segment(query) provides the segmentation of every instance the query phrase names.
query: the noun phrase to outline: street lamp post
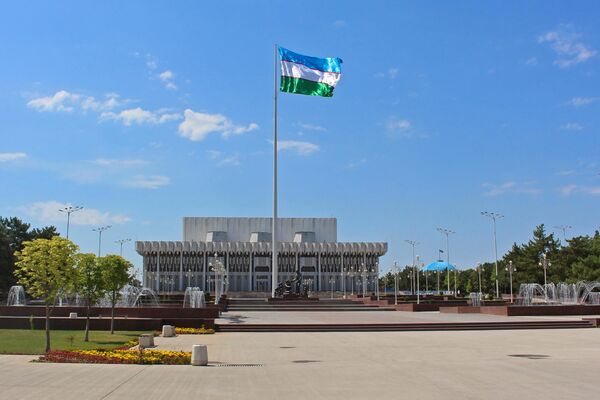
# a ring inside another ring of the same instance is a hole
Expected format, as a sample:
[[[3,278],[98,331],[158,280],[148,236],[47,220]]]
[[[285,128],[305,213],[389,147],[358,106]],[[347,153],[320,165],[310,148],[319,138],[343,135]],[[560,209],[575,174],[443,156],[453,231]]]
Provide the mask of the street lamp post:
[[[513,262],[509,260],[509,264],[506,268],[506,269],[509,273],[510,289],[510,300],[512,304],[513,302],[513,278],[512,276],[513,272],[516,272],[516,268],[513,266]]]
[[[485,212],[481,212],[481,215],[490,218],[493,222],[494,248],[495,256],[495,280],[496,294],[496,298],[499,298],[499,291],[498,268],[498,264],[497,245],[496,224],[496,220],[505,217],[499,213],[483,211]]]
[[[420,276],[419,269],[419,263],[420,257],[418,254],[416,257],[416,261],[415,270],[417,278],[416,280],[417,284],[416,288],[417,300],[417,304],[420,304],[420,285],[419,274]]]
[[[376,291],[377,301],[381,300],[380,299],[380,291],[379,284],[380,286],[379,273],[379,263],[377,262],[375,263],[376,283]]]
[[[107,230],[111,228],[111,225],[105,225],[107,226],[102,226],[97,228],[91,229],[94,231],[99,233],[99,238],[98,253],[98,257],[100,257],[101,253],[101,245],[102,233]]]
[[[66,237],[68,240],[69,236],[70,218],[71,214],[78,211],[82,210],[84,208],[81,206],[67,206],[65,207],[59,210],[59,211],[67,214],[67,222]]]
[[[480,298],[482,294],[482,285],[481,272],[483,267],[482,267],[481,263],[478,262],[477,265],[478,276],[479,286],[479,294]]]
[[[398,303],[397,294],[398,296],[398,271],[397,262],[394,262],[394,274],[395,280],[394,295],[395,303],[393,304],[397,305]]]
[[[120,255],[122,258],[123,252],[123,244],[131,241],[132,240],[128,238],[126,239],[121,239],[114,242],[120,245]]]
[[[405,240],[405,242],[412,246],[412,265],[414,271],[415,259],[415,246],[420,243],[413,240]],[[411,273],[411,294],[414,294],[415,280],[415,278],[414,273]]]
[[[547,254],[543,252],[542,258],[538,265],[544,269],[544,288],[545,298],[546,302],[548,302],[547,289],[547,270],[552,264],[548,261]]]
[[[448,288],[448,292],[450,292],[450,279],[449,260],[449,234],[453,234],[457,233],[449,229],[443,228],[437,228],[437,230],[441,233],[446,236],[446,246],[447,268]]]

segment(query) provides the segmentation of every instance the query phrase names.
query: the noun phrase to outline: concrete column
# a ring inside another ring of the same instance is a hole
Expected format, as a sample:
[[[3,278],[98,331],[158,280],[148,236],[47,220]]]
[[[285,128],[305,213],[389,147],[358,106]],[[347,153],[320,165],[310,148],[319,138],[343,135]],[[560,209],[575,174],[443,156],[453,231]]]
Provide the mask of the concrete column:
[[[342,290],[341,288],[342,292],[346,286],[347,282],[346,281],[346,275],[344,271],[344,256],[343,251],[341,254],[340,252],[341,260],[341,267],[342,285]]]
[[[183,249],[181,250],[180,259],[180,264],[179,283],[179,290],[182,291],[184,290],[183,285]]]
[[[156,291],[159,292],[160,290],[160,247],[158,252],[157,250],[157,263],[156,278],[155,276],[156,282],[155,281],[156,286]]]
[[[202,290],[205,291],[206,291],[206,275],[208,260],[208,255],[206,251],[204,253],[204,262],[202,268]]]
[[[322,280],[321,261],[321,253],[320,251],[317,255],[317,285],[318,291],[321,291],[322,289]]]
[[[230,273],[229,272],[229,252],[227,251],[225,255],[225,260],[226,274],[229,278]],[[223,282],[223,290],[225,293],[226,288]],[[224,276],[220,279],[224,279],[225,278]]]
[[[248,267],[249,271],[248,272],[248,288],[252,293],[254,290],[254,253],[250,251],[250,264]]]

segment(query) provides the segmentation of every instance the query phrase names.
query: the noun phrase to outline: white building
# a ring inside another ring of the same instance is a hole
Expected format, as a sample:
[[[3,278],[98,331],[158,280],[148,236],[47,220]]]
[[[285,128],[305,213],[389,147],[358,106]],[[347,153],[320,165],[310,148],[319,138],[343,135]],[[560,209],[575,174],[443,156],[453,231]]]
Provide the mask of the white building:
[[[227,270],[228,291],[248,291],[271,292],[271,218],[185,217],[183,221],[183,241],[136,241],[136,250],[143,258],[144,285],[160,292],[184,291],[187,286],[196,286],[209,291],[214,287],[214,274],[210,268],[219,260]],[[387,252],[387,243],[377,242],[337,242],[337,220],[333,218],[278,218],[278,281],[282,282],[291,278],[298,268],[313,291],[344,290],[344,285],[349,292],[353,286],[357,292],[365,283],[367,291],[375,291],[379,257]]]

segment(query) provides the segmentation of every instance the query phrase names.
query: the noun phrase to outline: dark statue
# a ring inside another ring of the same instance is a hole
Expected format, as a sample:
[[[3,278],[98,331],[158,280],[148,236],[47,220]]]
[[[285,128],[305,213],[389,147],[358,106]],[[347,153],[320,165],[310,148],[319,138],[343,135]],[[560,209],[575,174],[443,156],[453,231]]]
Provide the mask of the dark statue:
[[[299,270],[297,270],[293,278],[284,282],[280,283],[275,290],[275,297],[285,298],[286,297],[308,297],[308,285],[303,284],[301,274]]]

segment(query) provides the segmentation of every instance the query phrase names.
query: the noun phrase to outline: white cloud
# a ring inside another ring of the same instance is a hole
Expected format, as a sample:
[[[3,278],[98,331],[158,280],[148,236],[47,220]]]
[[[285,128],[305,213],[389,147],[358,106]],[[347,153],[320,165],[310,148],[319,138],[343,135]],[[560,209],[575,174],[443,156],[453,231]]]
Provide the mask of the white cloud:
[[[575,122],[571,122],[563,125],[561,127],[562,130],[579,131],[583,129],[583,126],[580,124]]]
[[[114,109],[129,100],[121,101],[118,94],[114,93],[109,93],[105,95],[103,100],[99,100],[92,96],[86,96],[81,94],[67,92],[69,91],[61,90],[50,96],[34,98],[27,103],[27,106],[40,112],[71,112],[77,109],[84,112],[89,111],[99,112]]]
[[[157,175],[147,176],[139,175],[132,178],[131,180],[124,182],[125,186],[136,188],[151,189],[157,189],[163,186],[170,184],[170,178],[161,175]]]
[[[215,133],[219,133],[225,138],[233,135],[237,135],[258,129],[257,123],[252,123],[247,126],[236,125],[224,115],[220,114],[211,114],[194,111],[188,108],[184,112],[184,120],[179,126],[179,131],[180,135],[193,141],[201,141],[205,139],[208,134]]]
[[[319,146],[313,143],[309,142],[288,140],[283,140],[277,142],[278,151],[290,150],[295,152],[300,155],[307,156],[312,154],[320,150]]]
[[[586,61],[595,56],[597,51],[579,41],[581,35],[571,32],[568,25],[561,25],[558,30],[548,32],[538,37],[538,43],[549,43],[558,57],[553,63],[560,68],[567,68]]]
[[[177,87],[173,81],[174,77],[174,73],[170,70],[166,70],[159,74],[158,73],[158,78],[164,83],[166,88],[172,90],[178,89],[177,88]]]
[[[563,195],[565,196],[569,196],[577,189],[577,185],[571,184],[570,185],[566,185],[559,188],[559,192]]]
[[[408,138],[412,136],[411,127],[412,129],[412,124],[409,120],[405,119],[398,119],[393,117],[387,120],[386,127],[387,132],[391,136],[398,136]]]
[[[339,20],[334,21],[333,25],[334,25],[335,28],[343,28],[347,26],[347,22],[344,20],[339,19]]]
[[[352,161],[347,164],[346,164],[345,168],[351,170],[355,169],[365,164],[366,164],[367,160],[366,158],[363,158],[356,161]]]
[[[536,57],[531,57],[525,61],[525,64],[530,66],[534,66],[538,64],[538,61]]]
[[[64,223],[66,220],[66,215],[58,210],[72,205],[68,203],[63,203],[56,201],[49,201],[45,202],[37,202],[20,208],[24,213],[38,221],[46,223]],[[131,221],[130,217],[120,214],[114,214],[107,212],[102,212],[96,209],[90,208],[82,208],[84,209],[71,214],[70,222],[75,225],[101,225],[110,223],[121,224]]]
[[[26,157],[27,155],[26,153],[22,152],[13,152],[11,153],[0,153],[0,162],[6,162],[18,160]]]
[[[136,108],[123,110],[117,113],[113,112],[103,112],[100,116],[100,120],[111,120],[123,123],[126,126],[130,126],[134,124],[140,125],[147,124],[158,124],[181,119],[181,115],[178,113],[163,113],[150,111],[138,107]]]
[[[30,100],[27,104],[27,106],[41,112],[60,111],[70,112],[74,110],[73,104],[77,102],[78,96],[62,90],[51,96],[37,98]]]
[[[484,194],[491,197],[503,195],[508,193],[519,194],[525,194],[536,195],[542,193],[542,190],[534,187],[532,182],[522,182],[508,181],[503,183],[499,184],[484,183],[482,186],[487,190]]]
[[[392,80],[393,80],[397,77],[399,70],[399,69],[394,67],[390,67],[387,71],[383,72],[378,72],[374,74],[374,77],[380,79],[386,78],[386,77]]]
[[[208,150],[207,152],[208,156],[211,160],[215,160],[217,166],[237,166],[241,165],[239,154],[229,155],[225,155],[223,152],[215,150]]]
[[[600,196],[600,186],[585,186],[570,184],[558,188],[559,192],[564,196],[569,196],[573,194],[578,193],[590,195],[595,196]]]
[[[595,97],[573,97],[573,98],[569,100],[566,104],[574,107],[578,107],[585,106],[591,104],[597,100],[599,98]]]
[[[147,161],[139,159],[110,159],[101,158],[90,161],[94,164],[107,167],[122,167],[137,166],[147,164]]]
[[[306,130],[317,131],[326,131],[327,129],[321,126],[307,123],[300,123],[299,125],[302,129]]]
[[[395,79],[399,71],[399,69],[397,68],[389,68],[387,72],[390,79]]]

